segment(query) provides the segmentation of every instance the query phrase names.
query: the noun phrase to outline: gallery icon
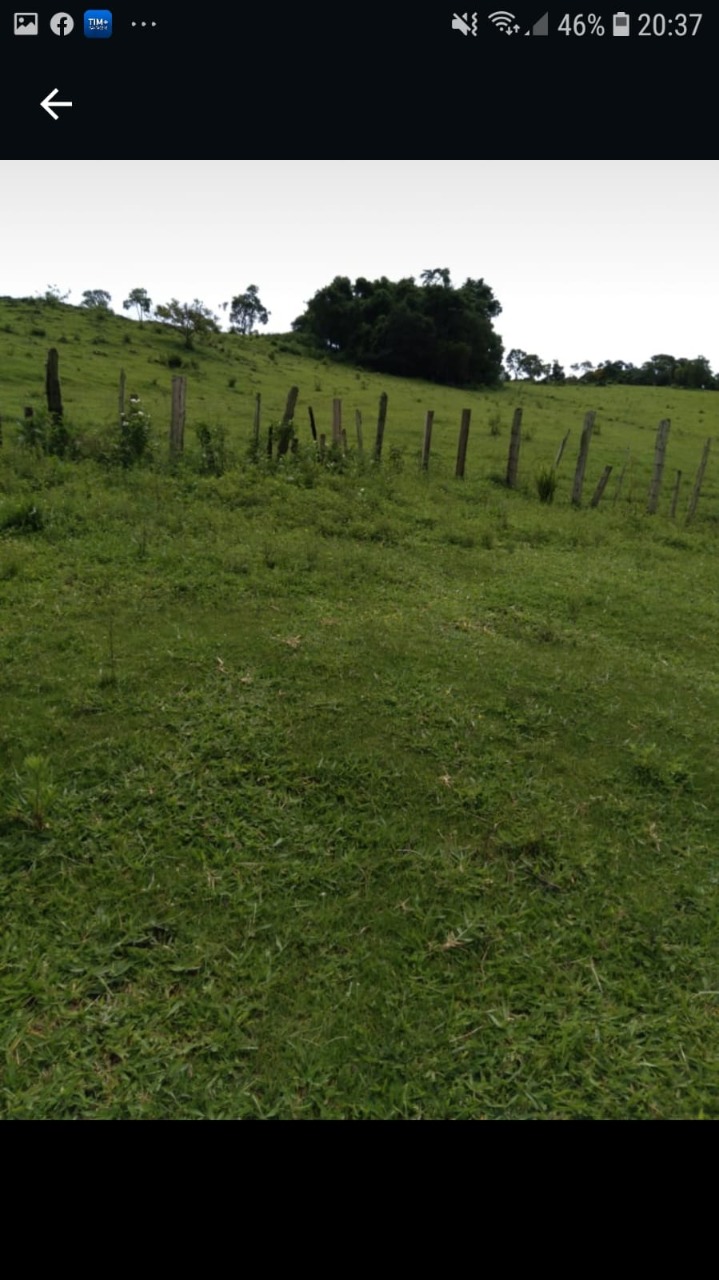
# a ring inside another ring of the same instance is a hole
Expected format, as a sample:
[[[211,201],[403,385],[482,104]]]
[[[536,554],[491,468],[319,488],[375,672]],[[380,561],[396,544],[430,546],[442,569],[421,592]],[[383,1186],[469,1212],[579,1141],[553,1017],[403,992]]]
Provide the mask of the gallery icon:
[[[21,35],[34,36],[38,35],[38,13],[14,13],[14,34],[17,36]]]
[[[60,12],[53,15],[50,21],[50,27],[53,34],[60,36],[67,36],[74,30],[74,21],[70,14]]]
[[[112,34],[112,15],[111,11],[105,10],[90,10],[84,12],[84,35],[89,38],[99,39],[109,38]]]

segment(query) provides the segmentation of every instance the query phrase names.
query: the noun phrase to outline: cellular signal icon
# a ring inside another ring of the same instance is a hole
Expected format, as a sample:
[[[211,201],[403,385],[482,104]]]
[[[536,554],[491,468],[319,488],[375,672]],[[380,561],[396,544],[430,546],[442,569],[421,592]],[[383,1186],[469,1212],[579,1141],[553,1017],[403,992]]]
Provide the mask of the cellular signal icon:
[[[489,15],[489,21],[499,30],[509,36],[513,35],[519,32],[520,28],[516,20],[515,15],[506,11],[497,11]]]

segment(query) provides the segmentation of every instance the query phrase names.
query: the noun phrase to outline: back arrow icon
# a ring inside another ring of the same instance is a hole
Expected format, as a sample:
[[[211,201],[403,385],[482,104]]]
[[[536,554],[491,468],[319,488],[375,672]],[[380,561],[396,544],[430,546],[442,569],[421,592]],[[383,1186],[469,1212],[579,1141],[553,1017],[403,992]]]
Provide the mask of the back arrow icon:
[[[55,95],[60,91],[56,88],[50,92],[40,104],[48,113],[54,119],[58,121],[59,117],[52,107],[72,107],[72,102],[67,102],[53,101]]]

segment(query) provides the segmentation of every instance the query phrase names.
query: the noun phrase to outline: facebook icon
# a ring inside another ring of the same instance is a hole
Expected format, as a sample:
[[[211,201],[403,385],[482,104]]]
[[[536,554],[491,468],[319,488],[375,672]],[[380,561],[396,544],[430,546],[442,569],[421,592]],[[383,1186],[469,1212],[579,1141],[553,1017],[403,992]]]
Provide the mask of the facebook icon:
[[[66,36],[70,34],[74,28],[74,21],[71,15],[62,12],[54,14],[50,20],[50,27],[52,32],[58,36]]]
[[[100,39],[109,38],[112,34],[112,13],[107,10],[92,10],[84,12],[84,35],[89,38]]]

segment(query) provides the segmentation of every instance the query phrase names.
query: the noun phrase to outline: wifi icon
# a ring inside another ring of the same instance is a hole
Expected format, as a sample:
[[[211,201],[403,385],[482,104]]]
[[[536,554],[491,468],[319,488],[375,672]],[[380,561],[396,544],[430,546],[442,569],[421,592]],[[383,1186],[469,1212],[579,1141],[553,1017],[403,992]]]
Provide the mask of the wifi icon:
[[[515,34],[519,29],[515,15],[506,11],[496,11],[489,15],[489,21],[498,29],[509,35]]]

